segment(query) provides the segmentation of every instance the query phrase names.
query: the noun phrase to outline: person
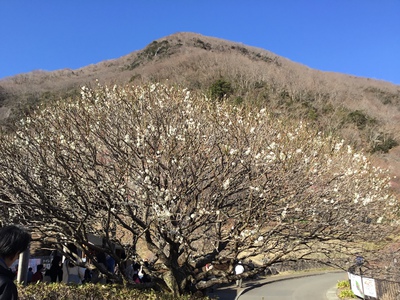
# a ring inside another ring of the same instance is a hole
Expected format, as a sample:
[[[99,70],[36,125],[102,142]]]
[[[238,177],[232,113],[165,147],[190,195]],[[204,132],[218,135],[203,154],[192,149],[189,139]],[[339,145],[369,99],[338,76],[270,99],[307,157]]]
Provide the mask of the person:
[[[141,283],[143,283],[145,279],[144,280],[145,274],[145,272],[143,270],[143,266],[141,265],[139,270],[137,274]]]
[[[74,284],[81,284],[84,277],[84,269],[75,264],[71,259],[65,259],[62,269],[63,274],[62,277],[62,282],[66,283],[67,284],[73,283]],[[77,260],[78,258],[78,254],[77,256],[78,251],[76,246],[72,244],[67,245],[71,256],[76,258]]]
[[[252,260],[250,259],[247,265],[249,271],[253,271],[255,268],[255,266]],[[251,277],[251,279],[255,279],[259,276],[257,275],[251,275],[250,279]]]
[[[140,284],[141,282],[137,273],[135,273],[134,275],[133,273],[132,280],[135,284]]]
[[[95,284],[99,283],[100,284],[105,284],[107,281],[105,275],[97,268],[95,268],[92,272],[92,277],[91,282]],[[104,252],[100,251],[96,253],[96,260],[99,265],[104,269],[107,269],[106,264],[106,256]]]
[[[106,267],[108,272],[112,274],[115,274],[115,260],[111,255],[107,254],[106,257]],[[107,278],[106,282],[109,283],[110,283],[110,280]]]
[[[250,258],[248,265],[250,271],[253,271],[255,267],[255,266],[252,260]]]
[[[28,284],[32,282],[32,278],[33,274],[32,267],[30,267],[28,268],[27,277],[27,282]]]
[[[15,266],[14,275],[14,279],[16,279],[18,275],[18,265]]]
[[[86,268],[84,272],[84,276],[83,283],[90,283],[92,280],[92,271],[88,268]]]
[[[37,264],[37,271],[33,274],[32,279],[32,283],[42,282],[43,280],[43,273],[42,273],[44,269],[44,268],[43,264],[39,264],[38,266]]]
[[[52,260],[51,266],[47,273],[47,274],[50,278],[50,282],[54,283],[55,282],[60,282],[62,281],[63,269],[62,271],[61,260],[62,260],[61,256],[57,256],[59,255],[55,256],[54,257]]]
[[[142,271],[144,274],[143,278],[143,282],[151,282],[152,280],[150,274],[150,265],[147,259],[145,259],[142,266]]]
[[[19,254],[27,250],[31,239],[31,235],[24,229],[15,225],[8,225],[0,228],[0,300],[18,300],[18,293],[16,285],[14,283],[14,273],[9,269],[16,260],[18,258]]]
[[[81,284],[84,277],[84,273],[83,268],[82,268],[78,266],[73,262],[69,259],[66,259],[63,264],[63,268],[62,272],[63,272],[62,282],[66,283],[67,284],[73,283],[74,284]]]
[[[213,269],[213,265],[211,263],[207,263],[205,267],[206,272],[212,270]]]
[[[115,270],[115,260],[111,255],[107,254],[106,257],[106,263],[107,271],[113,274],[114,274]]]
[[[239,275],[243,273],[244,271],[244,267],[241,262],[240,260],[237,265],[236,264],[234,271],[235,269],[235,275]],[[236,286],[240,288],[242,287],[242,278],[236,280]]]
[[[127,261],[127,265],[125,269],[125,277],[126,277],[128,281],[132,280],[134,274],[133,263],[129,258]]]

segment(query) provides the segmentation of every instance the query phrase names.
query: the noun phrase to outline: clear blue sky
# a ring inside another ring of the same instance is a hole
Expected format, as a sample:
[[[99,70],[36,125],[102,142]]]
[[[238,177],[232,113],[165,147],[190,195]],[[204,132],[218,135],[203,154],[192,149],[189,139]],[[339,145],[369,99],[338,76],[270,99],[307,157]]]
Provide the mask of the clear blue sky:
[[[271,51],[276,54],[318,70],[331,71],[378,79],[400,84],[400,0],[230,0],[51,0],[0,0],[0,78],[39,69],[44,70],[53,70],[65,68],[75,69],[104,60],[117,58],[144,47],[155,40],[177,32],[193,32],[237,42]]]

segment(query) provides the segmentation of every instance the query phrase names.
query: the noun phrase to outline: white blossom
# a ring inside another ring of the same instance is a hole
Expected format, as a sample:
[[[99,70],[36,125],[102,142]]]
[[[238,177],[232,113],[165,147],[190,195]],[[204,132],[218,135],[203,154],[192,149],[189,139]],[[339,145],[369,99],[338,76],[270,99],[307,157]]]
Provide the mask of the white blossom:
[[[226,191],[229,187],[230,183],[230,178],[229,178],[225,180],[223,184],[224,191],[225,189]]]

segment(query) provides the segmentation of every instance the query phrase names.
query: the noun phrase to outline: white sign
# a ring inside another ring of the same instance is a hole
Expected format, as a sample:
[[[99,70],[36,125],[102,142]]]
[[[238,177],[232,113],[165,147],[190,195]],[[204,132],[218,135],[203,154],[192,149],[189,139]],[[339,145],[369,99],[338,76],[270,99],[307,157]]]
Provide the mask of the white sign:
[[[375,280],[371,278],[363,277],[349,273],[348,274],[351,285],[351,289],[355,295],[359,297],[364,298],[364,296],[368,296],[372,297],[377,298]]]
[[[362,279],[364,287],[364,294],[371,297],[377,298],[376,288],[375,284],[375,280],[372,278],[367,278],[363,277]]]

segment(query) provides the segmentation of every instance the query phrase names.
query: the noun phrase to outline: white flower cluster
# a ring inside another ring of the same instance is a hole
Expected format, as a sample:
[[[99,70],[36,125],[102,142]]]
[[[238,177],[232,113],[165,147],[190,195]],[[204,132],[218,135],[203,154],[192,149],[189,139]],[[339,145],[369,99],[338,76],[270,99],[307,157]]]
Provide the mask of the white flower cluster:
[[[230,185],[230,180],[232,179],[228,178],[223,182],[223,189],[226,190],[228,189]]]

